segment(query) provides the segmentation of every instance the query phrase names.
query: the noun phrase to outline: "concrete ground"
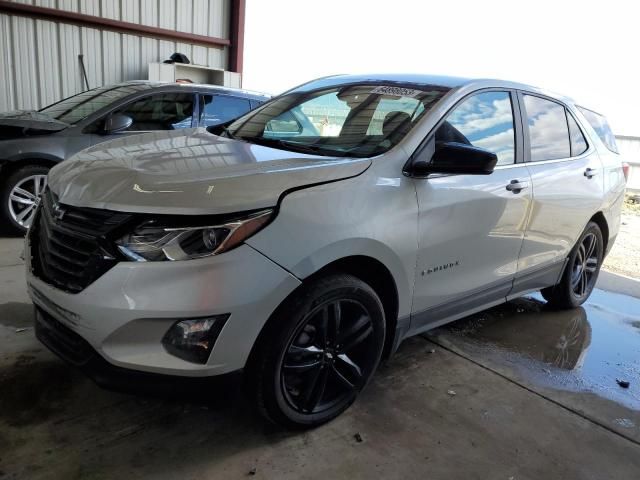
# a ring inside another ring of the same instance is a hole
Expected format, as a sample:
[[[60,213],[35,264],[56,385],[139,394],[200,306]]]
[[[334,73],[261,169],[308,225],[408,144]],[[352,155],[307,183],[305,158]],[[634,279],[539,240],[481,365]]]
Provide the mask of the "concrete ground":
[[[406,342],[389,362],[382,367],[355,405],[335,421],[313,431],[297,433],[279,431],[255,418],[241,397],[225,395],[226,401],[214,406],[201,401],[125,394],[103,390],[43,348],[32,335],[32,308],[25,293],[23,267],[18,257],[20,240],[0,238],[0,479],[150,478],[227,479],[247,477],[287,479],[332,478],[560,479],[639,479],[640,468],[640,316],[639,283],[604,273],[597,292],[584,308],[565,313],[552,312],[535,296],[484,312]],[[616,385],[616,378],[632,382],[627,390]]]

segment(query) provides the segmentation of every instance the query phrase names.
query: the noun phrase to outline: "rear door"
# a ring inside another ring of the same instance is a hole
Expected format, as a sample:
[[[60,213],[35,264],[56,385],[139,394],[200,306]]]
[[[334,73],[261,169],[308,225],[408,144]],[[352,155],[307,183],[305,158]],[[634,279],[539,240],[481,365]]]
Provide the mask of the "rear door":
[[[249,100],[245,98],[230,95],[208,94],[204,94],[200,96],[200,125],[205,127],[218,125],[234,119],[251,110],[251,104]]]
[[[564,261],[591,217],[601,206],[603,195],[602,166],[595,149],[588,141],[574,114],[564,105],[553,99],[527,92],[518,92],[523,119],[525,142],[525,161],[531,176],[533,195],[532,209],[518,264],[518,273],[514,282],[513,294],[537,290],[555,283],[562,270]]]
[[[523,239],[531,198],[531,190],[527,168],[522,161],[522,142],[520,118],[514,92],[506,90],[485,90],[467,96],[450,111],[435,130],[435,140],[460,142],[473,145],[495,153],[498,157],[498,164],[491,175],[431,175],[424,179],[415,179],[419,206],[419,246],[411,329],[415,332],[426,329],[492,304],[503,302],[511,288]]]

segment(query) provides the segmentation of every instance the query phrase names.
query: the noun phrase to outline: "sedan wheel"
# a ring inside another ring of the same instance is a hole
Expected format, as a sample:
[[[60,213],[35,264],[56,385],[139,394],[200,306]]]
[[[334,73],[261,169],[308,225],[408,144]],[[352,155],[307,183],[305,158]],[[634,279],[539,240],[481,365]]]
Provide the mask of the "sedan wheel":
[[[47,183],[47,178],[46,174],[35,174],[24,178],[14,185],[9,194],[8,205],[8,210],[12,220],[25,229],[29,228],[32,222],[40,196],[46,187]]]

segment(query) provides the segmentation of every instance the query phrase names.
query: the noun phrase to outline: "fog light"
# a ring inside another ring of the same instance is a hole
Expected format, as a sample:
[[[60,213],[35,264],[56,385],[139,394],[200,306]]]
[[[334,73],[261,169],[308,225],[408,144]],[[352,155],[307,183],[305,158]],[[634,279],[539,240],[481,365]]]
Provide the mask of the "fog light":
[[[204,318],[184,319],[178,321],[169,329],[162,339],[162,343],[167,352],[175,356],[194,363],[205,364],[221,331],[230,315],[224,314]]]

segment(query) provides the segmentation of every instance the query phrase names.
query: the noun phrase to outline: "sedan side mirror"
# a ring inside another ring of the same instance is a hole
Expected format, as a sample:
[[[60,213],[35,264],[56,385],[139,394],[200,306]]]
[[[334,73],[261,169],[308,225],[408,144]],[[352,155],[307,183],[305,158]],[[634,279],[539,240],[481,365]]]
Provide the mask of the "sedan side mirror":
[[[432,140],[418,155],[411,165],[411,173],[420,176],[434,173],[449,174],[460,174],[487,175],[492,173],[497,162],[497,158],[496,154],[474,146],[462,143],[452,142],[435,142]],[[430,159],[426,159],[430,152]]]
[[[131,126],[133,122],[132,118],[126,115],[120,113],[116,113],[111,115],[105,120],[104,129],[104,134],[113,134],[121,132],[127,129]]]

